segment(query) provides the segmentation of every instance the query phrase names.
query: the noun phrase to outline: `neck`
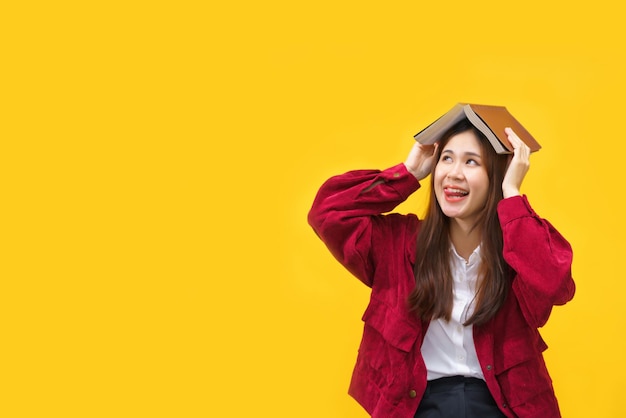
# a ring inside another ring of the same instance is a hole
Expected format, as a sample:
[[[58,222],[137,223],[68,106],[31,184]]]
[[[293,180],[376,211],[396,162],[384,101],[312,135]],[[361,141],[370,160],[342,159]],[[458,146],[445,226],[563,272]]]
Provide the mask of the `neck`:
[[[451,219],[450,228],[450,238],[458,254],[466,260],[468,260],[473,251],[478,247],[481,242],[481,232],[479,227],[472,228],[472,226],[455,219]]]

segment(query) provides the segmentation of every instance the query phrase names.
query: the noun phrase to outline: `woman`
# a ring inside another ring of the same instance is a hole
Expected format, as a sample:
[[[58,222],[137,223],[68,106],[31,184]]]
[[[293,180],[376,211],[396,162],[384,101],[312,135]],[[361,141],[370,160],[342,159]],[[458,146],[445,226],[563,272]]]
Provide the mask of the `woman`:
[[[465,119],[453,127],[434,145],[415,144],[404,163],[383,171],[371,170],[354,171],[331,178],[320,189],[309,214],[309,223],[339,261],[371,289],[371,299],[363,318],[365,326],[349,392],[374,418],[495,417],[560,417],[559,408],[542,354],[547,347],[537,329],[545,324],[554,305],[564,304],[573,297],[575,287],[571,275],[572,250],[569,244],[549,223],[534,212],[525,196],[520,195],[520,187],[529,167],[530,150],[509,127],[505,131],[514,149],[513,156],[497,155],[485,137]],[[428,212],[422,221],[414,215],[387,214],[420,187],[419,182],[430,174],[432,186]]]

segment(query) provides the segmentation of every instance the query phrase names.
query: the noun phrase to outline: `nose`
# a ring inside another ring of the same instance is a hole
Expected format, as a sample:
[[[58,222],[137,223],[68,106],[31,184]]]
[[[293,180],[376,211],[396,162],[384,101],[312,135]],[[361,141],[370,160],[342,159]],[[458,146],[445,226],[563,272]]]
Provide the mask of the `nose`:
[[[462,179],[464,175],[463,172],[462,166],[459,162],[455,162],[450,168],[449,172],[448,173],[448,177],[455,179]]]

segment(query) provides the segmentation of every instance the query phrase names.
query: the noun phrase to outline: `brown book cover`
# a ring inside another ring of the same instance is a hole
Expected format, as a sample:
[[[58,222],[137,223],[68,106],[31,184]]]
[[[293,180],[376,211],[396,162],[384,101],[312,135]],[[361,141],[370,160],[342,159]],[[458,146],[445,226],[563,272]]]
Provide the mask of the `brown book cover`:
[[[530,149],[533,153],[542,147],[522,124],[503,106],[482,105],[478,104],[459,103],[427,127],[418,133],[414,137],[419,143],[430,144],[437,142],[446,130],[459,121],[466,118],[487,137],[498,154],[511,153],[513,150],[504,131],[505,127],[510,127]]]

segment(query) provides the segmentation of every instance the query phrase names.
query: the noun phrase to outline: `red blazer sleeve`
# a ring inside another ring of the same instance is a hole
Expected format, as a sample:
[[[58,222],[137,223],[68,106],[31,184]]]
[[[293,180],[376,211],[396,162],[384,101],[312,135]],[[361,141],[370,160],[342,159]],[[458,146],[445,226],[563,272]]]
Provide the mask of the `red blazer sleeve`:
[[[571,273],[571,269],[573,253],[570,245],[565,239],[548,221],[541,218],[534,212],[525,196],[516,196],[499,202],[498,211],[504,242],[503,254],[506,261],[516,273],[512,286],[526,320],[532,327],[539,328],[547,322],[553,306],[565,304],[574,297],[575,286]]]
[[[324,183],[318,192],[308,216],[308,222],[338,261],[365,284],[371,287],[373,283],[374,261],[371,253],[373,225],[381,219],[377,216],[392,210],[419,188],[419,182],[408,172],[403,163],[383,171],[375,170],[365,170],[353,171],[331,178]]]

